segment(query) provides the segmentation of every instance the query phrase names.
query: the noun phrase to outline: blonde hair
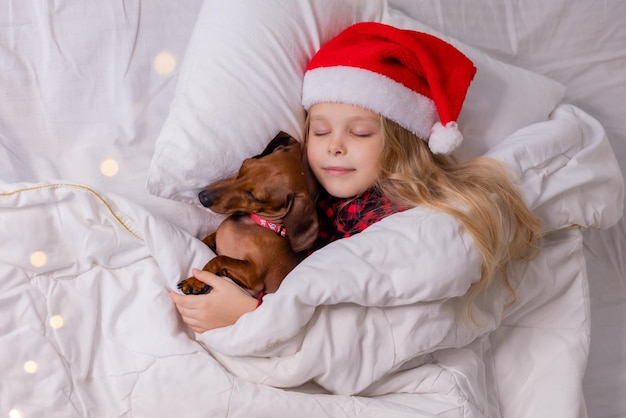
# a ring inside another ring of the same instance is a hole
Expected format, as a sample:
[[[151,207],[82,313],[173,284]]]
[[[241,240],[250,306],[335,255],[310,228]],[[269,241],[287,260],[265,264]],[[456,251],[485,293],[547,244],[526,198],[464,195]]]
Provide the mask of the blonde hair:
[[[477,157],[465,162],[458,162],[451,157],[433,154],[422,139],[394,122],[381,116],[384,145],[381,161],[381,174],[377,185],[385,196],[400,205],[428,207],[449,214],[457,219],[472,236],[482,257],[481,276],[470,288],[465,297],[463,317],[479,325],[474,312],[474,299],[489,286],[499,272],[511,294],[509,305],[516,301],[516,293],[507,276],[508,267],[512,261],[531,257],[539,247],[541,232],[540,222],[527,207],[518,190],[509,177],[504,165],[498,161],[487,157]],[[304,136],[306,145],[309,122],[307,117]]]

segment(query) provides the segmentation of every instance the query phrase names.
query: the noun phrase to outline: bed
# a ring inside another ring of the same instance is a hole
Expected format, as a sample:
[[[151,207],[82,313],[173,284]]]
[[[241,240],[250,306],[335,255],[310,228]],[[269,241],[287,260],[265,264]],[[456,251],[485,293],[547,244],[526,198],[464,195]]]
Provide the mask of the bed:
[[[45,2],[0,0],[0,417],[49,417],[585,417],[626,417],[626,222],[624,218],[624,174],[626,170],[626,47],[625,2],[478,0],[467,4],[449,0],[279,0],[99,1],[60,0]],[[222,220],[196,203],[197,190],[236,169],[244,158],[257,154],[279,129],[299,138],[304,114],[299,101],[302,70],[317,48],[347,25],[359,21],[376,21],[435,34],[454,44],[473,60],[478,70],[458,122],[467,139],[455,155],[460,159],[485,154],[504,162],[520,186],[524,199],[542,221],[545,247],[529,264],[514,264],[510,277],[519,297],[513,306],[506,306],[505,290],[495,284],[477,301],[482,327],[473,327],[456,320],[478,258],[466,233],[449,217],[418,208],[391,216],[354,237],[336,242],[309,256],[261,306],[232,326],[196,335],[181,322],[167,292],[213,255],[200,240]]]

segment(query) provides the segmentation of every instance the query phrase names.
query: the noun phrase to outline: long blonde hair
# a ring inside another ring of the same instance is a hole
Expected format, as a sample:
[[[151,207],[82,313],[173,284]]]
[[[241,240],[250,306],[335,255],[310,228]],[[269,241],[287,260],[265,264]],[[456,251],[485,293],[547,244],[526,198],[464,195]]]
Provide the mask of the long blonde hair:
[[[464,162],[457,162],[452,158],[431,153],[426,143],[414,134],[388,119],[381,117],[385,144],[381,161],[382,170],[378,185],[384,194],[395,202],[412,206],[425,206],[454,216],[472,236],[482,257],[481,277],[468,290],[464,311],[465,317],[477,322],[473,310],[473,302],[477,295],[489,286],[496,273],[501,272],[504,281],[512,296],[510,303],[515,302],[516,294],[507,277],[507,271],[511,261],[529,257],[536,253],[541,235],[541,223],[527,207],[515,185],[511,181],[503,164],[496,160],[486,157],[477,157]]]
[[[473,237],[482,258],[481,277],[471,286],[465,298],[463,317],[477,324],[473,304],[475,298],[490,285],[499,272],[511,294],[510,305],[516,300],[516,293],[508,279],[507,272],[510,263],[515,260],[527,258],[535,254],[539,246],[541,231],[540,221],[534,216],[524,202],[518,190],[509,177],[504,165],[498,161],[487,157],[477,157],[465,162],[458,162],[450,157],[433,154],[422,139],[394,122],[381,116],[384,144],[381,160],[381,175],[377,185],[384,195],[399,205],[422,206],[446,213],[456,218]],[[308,116],[305,125],[305,145],[307,140],[309,123]]]

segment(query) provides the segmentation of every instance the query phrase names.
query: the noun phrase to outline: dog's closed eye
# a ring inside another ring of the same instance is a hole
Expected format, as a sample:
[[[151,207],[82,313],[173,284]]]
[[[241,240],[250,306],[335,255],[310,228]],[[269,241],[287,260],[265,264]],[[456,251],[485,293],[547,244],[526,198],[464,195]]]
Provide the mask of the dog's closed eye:
[[[259,203],[263,202],[258,198],[250,191],[246,191],[245,193],[247,197],[248,198],[254,202]]]

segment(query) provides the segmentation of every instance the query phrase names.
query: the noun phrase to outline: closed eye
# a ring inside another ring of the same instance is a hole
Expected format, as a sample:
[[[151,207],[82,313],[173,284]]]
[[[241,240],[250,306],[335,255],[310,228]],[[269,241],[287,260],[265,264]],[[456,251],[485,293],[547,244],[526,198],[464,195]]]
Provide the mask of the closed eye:
[[[260,203],[261,201],[250,191],[246,191],[246,196],[251,200],[255,202]]]

